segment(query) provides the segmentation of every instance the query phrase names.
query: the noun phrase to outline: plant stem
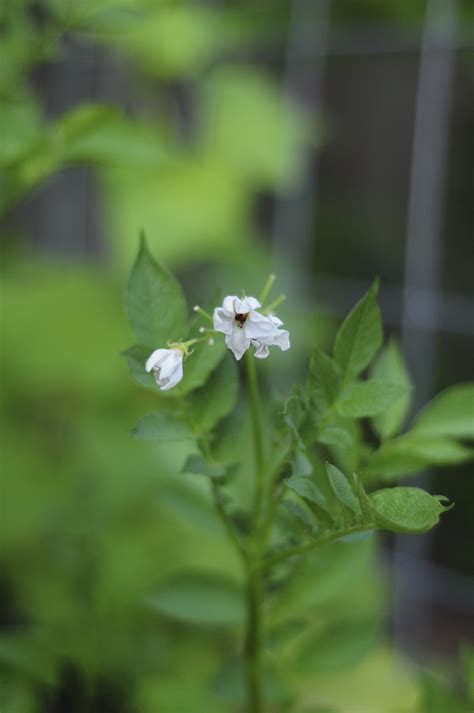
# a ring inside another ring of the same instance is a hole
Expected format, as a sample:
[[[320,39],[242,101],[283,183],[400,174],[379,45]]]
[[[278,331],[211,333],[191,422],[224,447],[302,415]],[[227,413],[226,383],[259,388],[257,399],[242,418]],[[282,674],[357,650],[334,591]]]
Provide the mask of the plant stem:
[[[248,393],[250,410],[253,430],[255,462],[255,483],[254,498],[253,521],[253,531],[255,532],[258,528],[263,501],[264,489],[264,472],[263,431],[260,401],[256,371],[255,360],[250,351],[246,351],[246,366],[248,385]]]
[[[262,681],[262,644],[263,571],[261,566],[262,552],[262,545],[260,529],[261,525],[261,518],[264,496],[264,451],[262,417],[255,362],[254,356],[247,350],[246,359],[246,366],[248,385],[248,395],[253,434],[255,461],[255,482],[252,527],[250,534],[247,565],[247,616],[244,652],[245,658],[247,685],[247,713],[263,713],[264,707]]]
[[[262,667],[262,601],[263,597],[262,574],[260,568],[252,568],[250,562],[247,572],[247,625],[245,643],[245,656],[247,687],[247,713],[263,713]]]
[[[217,512],[230,539],[233,544],[245,563],[247,562],[247,553],[223,504],[218,484],[213,481],[212,484],[212,489],[214,497],[214,500]]]
[[[291,557],[301,555],[318,548],[324,545],[352,534],[368,531],[376,529],[374,524],[368,525],[357,525],[333,532],[316,540],[308,542],[275,555],[262,563],[264,571],[271,569],[275,565],[285,561]]]

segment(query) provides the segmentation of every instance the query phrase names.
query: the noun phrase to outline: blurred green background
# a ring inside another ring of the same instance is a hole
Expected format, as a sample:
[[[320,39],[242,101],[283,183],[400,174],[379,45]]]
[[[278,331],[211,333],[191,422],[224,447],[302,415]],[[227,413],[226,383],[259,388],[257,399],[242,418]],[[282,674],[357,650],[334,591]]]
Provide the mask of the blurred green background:
[[[382,277],[381,301],[388,332],[400,337],[416,387],[417,406],[445,386],[472,378],[472,159],[474,155],[474,79],[473,4],[467,0],[227,0],[203,2],[163,0],[4,0],[0,8],[0,196],[2,255],[2,452],[3,492],[0,591],[0,713],[212,713],[238,710],[243,698],[238,672],[239,566],[210,504],[206,485],[176,472],[187,453],[136,442],[128,434],[139,416],[153,408],[154,396],[134,386],[120,353],[131,342],[123,307],[124,283],[144,227],[154,254],[181,276],[191,305],[212,300],[216,290],[257,292],[273,268],[289,298],[281,313],[292,335],[293,349],[262,368],[266,381],[282,393],[303,372],[311,343],[328,346],[339,321],[377,273]],[[409,538],[331,547],[317,555],[270,613],[273,668],[267,675],[271,710],[330,713],[441,713],[472,710],[474,659],[468,646],[474,635],[474,484],[468,466],[431,476],[431,489],[451,496],[458,505],[437,530],[414,546]],[[153,594],[170,575],[187,571],[189,600],[177,603],[173,591],[161,591],[160,607],[153,606]],[[225,583],[215,601],[192,578],[198,568]]]

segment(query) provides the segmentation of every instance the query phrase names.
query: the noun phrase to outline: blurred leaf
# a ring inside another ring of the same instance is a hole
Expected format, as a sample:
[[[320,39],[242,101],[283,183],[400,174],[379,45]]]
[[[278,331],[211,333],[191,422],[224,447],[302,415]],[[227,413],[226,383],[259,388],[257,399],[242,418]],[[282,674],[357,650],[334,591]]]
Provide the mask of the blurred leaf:
[[[360,514],[361,510],[358,500],[355,495],[353,489],[345,475],[337,468],[333,465],[326,463],[326,469],[330,484],[338,500],[345,506],[355,514]]]
[[[147,372],[145,369],[145,363],[151,353],[150,347],[139,345],[133,345],[123,352],[122,355],[126,359],[130,374],[139,384],[157,393],[162,393],[157,383],[153,373]]]
[[[103,38],[130,55],[132,60],[138,64],[143,72],[163,78],[179,78],[192,77],[202,69],[220,49],[227,45],[230,39],[223,19],[225,15],[215,12],[210,8],[194,5],[162,2],[148,5],[143,17],[131,17],[122,32],[118,31]]]
[[[186,360],[184,366],[184,375],[183,379],[173,391],[175,396],[184,396],[197,389],[207,385],[209,379],[225,354],[226,348],[223,340],[217,340],[213,346],[201,343],[195,345],[193,353]],[[217,402],[217,392],[216,395],[216,415],[219,408],[223,408],[225,401],[225,396],[222,397],[222,401],[218,407]],[[230,386],[226,396],[229,400],[231,393],[231,388]]]
[[[397,402],[408,392],[404,385],[380,379],[373,378],[367,381],[355,383],[351,384],[343,393],[337,403],[338,412],[344,417],[351,418],[360,418],[372,416],[383,412]]]
[[[346,379],[355,377],[368,366],[382,342],[382,327],[379,307],[377,303],[378,281],[375,281],[370,289],[366,294],[355,306],[343,322],[336,336],[334,348],[334,356],[337,363],[345,374]]]
[[[195,437],[187,424],[180,418],[172,413],[162,412],[155,412],[142,417],[134,428],[132,432],[134,436],[147,440],[170,442],[193,440]]]
[[[210,463],[206,461],[198,454],[191,454],[188,458],[183,468],[183,473],[188,473],[204,475],[213,479],[223,479],[227,474],[227,467],[218,463]]]
[[[474,438],[474,384],[460,384],[449,388],[437,395],[421,412],[416,419],[412,430],[417,433],[443,437],[450,436],[457,438]]]
[[[147,677],[140,681],[136,697],[136,706],[137,713],[154,713],[161,711],[168,713],[182,713],[193,711],[204,711],[208,713],[224,713],[223,707],[211,692],[200,687],[187,679],[184,686],[182,676],[169,676],[162,672],[152,677]]]
[[[238,390],[239,386],[237,368],[234,360],[227,356],[212,373],[203,387],[194,391],[190,397],[190,409],[193,420],[199,432],[209,431],[234,408],[238,397]],[[203,349],[203,356],[201,360],[202,367],[207,369],[208,365],[204,366],[204,357],[205,349]],[[215,350],[216,346],[208,348],[206,355]],[[194,376],[195,384],[198,373],[195,366]],[[192,355],[186,365],[196,356]],[[188,377],[188,383],[192,382]],[[218,354],[221,349],[217,349]]]
[[[157,263],[150,254],[145,237],[142,231],[139,252],[131,273],[127,293],[128,314],[133,332],[139,341],[143,344],[147,344],[154,348],[166,348],[169,341],[184,338],[187,331],[187,311],[186,302],[180,286],[172,274]]]
[[[292,467],[292,477],[303,477],[310,476],[313,471],[313,466],[311,462],[305,454],[305,452],[297,447],[292,455],[291,469]]]
[[[356,491],[360,506],[363,517],[364,524],[368,524],[373,522],[374,516],[372,504],[370,499],[364,487],[362,482],[358,476],[354,473],[354,479]]]
[[[422,676],[422,688],[421,709],[423,713],[454,713],[472,713],[472,706],[465,701],[462,701],[447,683],[429,676]]]
[[[287,487],[297,493],[302,498],[315,504],[323,510],[330,514],[329,506],[325,497],[321,492],[313,481],[308,477],[296,477],[294,476],[283,481]]]
[[[379,626],[375,620],[347,621],[341,622],[306,641],[298,656],[298,668],[313,673],[325,673],[346,670],[356,665],[377,646],[380,636]]]
[[[164,157],[165,153],[156,136],[152,131],[122,115],[115,107],[99,104],[82,104],[61,117],[55,128],[58,138],[62,142],[64,162],[84,162],[117,165],[157,166]]]
[[[324,413],[330,408],[338,396],[342,380],[342,373],[337,363],[318,348],[312,351],[309,374],[307,385],[314,403],[319,412]]]
[[[373,478],[377,477],[387,481],[393,480],[398,477],[412,475],[422,471],[428,466],[449,465],[464,462],[474,457],[474,451],[450,439],[417,432],[410,432],[392,441],[388,441],[370,456],[363,470],[364,476]]]
[[[242,657],[233,657],[224,661],[216,676],[213,688],[223,699],[240,706],[247,704],[247,694],[245,664]],[[263,693],[265,701],[270,705],[283,702],[289,696],[282,682],[279,678],[273,666],[267,661],[265,661],[263,671]]]
[[[391,531],[409,534],[417,534],[427,532],[438,523],[440,514],[450,509],[441,503],[443,496],[433,496],[421,489],[409,487],[397,487],[380,490],[370,495],[376,521],[380,526]]]
[[[291,500],[286,499],[281,502],[285,509],[299,525],[300,529],[309,534],[317,534],[319,530],[318,522],[312,512]]]
[[[215,573],[191,572],[184,572],[161,584],[154,593],[147,599],[149,606],[168,617],[190,623],[214,626],[234,625],[239,624],[244,620],[245,614],[243,595],[241,590],[236,583]]]
[[[395,340],[390,340],[377,359],[372,370],[372,376],[377,379],[381,379],[398,384],[405,388],[405,392],[398,399],[382,412],[373,417],[372,422],[375,431],[383,442],[397,434],[402,426],[410,405],[410,399],[411,381],[403,357]]]
[[[310,139],[310,129],[309,122],[297,104],[283,101],[280,91],[268,75],[235,65],[221,66],[209,73],[204,88],[202,103],[203,144],[211,155],[217,156],[235,178],[253,189],[269,187],[286,188],[293,185],[301,174],[305,151]],[[240,121],[242,116],[247,117],[245,122]]]

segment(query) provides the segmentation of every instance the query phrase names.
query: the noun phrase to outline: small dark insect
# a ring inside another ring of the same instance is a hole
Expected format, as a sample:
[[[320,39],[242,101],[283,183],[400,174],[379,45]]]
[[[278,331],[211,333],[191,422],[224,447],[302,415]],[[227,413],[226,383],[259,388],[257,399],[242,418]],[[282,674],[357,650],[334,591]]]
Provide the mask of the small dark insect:
[[[247,319],[249,313],[245,313],[236,313],[235,316],[235,320],[240,328],[244,328],[243,327],[244,324]]]

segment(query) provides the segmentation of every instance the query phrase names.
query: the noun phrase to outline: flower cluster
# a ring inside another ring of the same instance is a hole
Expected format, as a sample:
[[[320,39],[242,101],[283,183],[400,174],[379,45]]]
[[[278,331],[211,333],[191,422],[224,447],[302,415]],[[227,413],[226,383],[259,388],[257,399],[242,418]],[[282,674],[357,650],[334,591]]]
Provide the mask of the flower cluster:
[[[253,346],[255,358],[263,359],[269,356],[269,347],[276,346],[285,351],[290,348],[289,332],[282,328],[283,322],[273,314],[265,314],[259,310],[263,305],[254,297],[239,297],[230,295],[225,298],[222,305],[214,309],[212,320],[214,331],[224,334],[226,345],[233,354],[236,360],[240,360],[249,348]],[[154,350],[146,362],[145,368],[147,372],[153,372],[157,383],[162,391],[170,390],[180,382],[183,377],[183,361],[190,353],[189,346],[195,342],[207,340],[212,344],[212,339],[203,338],[181,343],[170,344],[168,349],[161,348]],[[195,310],[201,312],[210,319],[212,319],[197,306]],[[201,332],[212,331],[201,328]]]

